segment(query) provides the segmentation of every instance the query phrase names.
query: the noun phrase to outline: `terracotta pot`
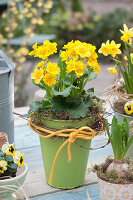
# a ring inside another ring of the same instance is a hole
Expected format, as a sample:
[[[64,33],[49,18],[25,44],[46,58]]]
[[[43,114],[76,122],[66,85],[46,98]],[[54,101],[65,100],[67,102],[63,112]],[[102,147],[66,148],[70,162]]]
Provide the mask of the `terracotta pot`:
[[[7,142],[8,142],[8,138],[6,133],[2,132],[0,132],[0,149],[4,143]]]
[[[101,200],[129,200],[133,199],[133,183],[127,184],[122,184],[112,183],[107,181],[101,180],[103,179],[98,178],[98,185],[100,193]]]

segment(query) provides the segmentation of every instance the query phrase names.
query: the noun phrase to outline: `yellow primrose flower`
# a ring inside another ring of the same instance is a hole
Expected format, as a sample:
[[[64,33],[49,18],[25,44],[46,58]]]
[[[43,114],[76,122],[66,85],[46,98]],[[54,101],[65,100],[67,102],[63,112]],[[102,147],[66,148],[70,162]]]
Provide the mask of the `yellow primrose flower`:
[[[69,73],[73,71],[75,71],[76,67],[76,62],[73,60],[68,61],[70,62],[66,62],[67,66],[66,69],[67,73]]]
[[[97,63],[97,59],[98,57],[97,53],[93,52],[90,57],[84,59],[86,62],[87,60],[87,65],[91,65],[90,66],[95,63]]]
[[[129,101],[124,105],[124,109],[126,114],[131,115],[133,112],[133,101]]]
[[[47,73],[43,78],[44,83],[49,86],[55,85],[56,83],[56,75],[54,74]]]
[[[78,77],[82,76],[84,72],[85,67],[86,67],[83,63],[82,61],[77,61],[76,63],[76,67],[75,72],[77,76]]]
[[[0,173],[5,173],[3,172],[7,170],[7,162],[5,160],[1,160],[0,163]]]
[[[48,61],[42,61],[38,63],[35,67],[36,68],[43,67],[44,69],[44,64]]]
[[[73,39],[72,41],[67,43],[68,44],[64,45],[63,49],[65,49],[69,50],[73,48],[75,48],[75,43],[74,45]]]
[[[35,68],[34,73],[31,74],[31,79],[34,79],[35,83],[38,84],[39,84],[39,83],[43,77],[44,76],[44,72],[43,69],[41,69]]]
[[[60,55],[62,61],[66,61],[68,57],[68,53],[66,51],[62,51]]]
[[[100,73],[100,65],[99,67],[98,63],[95,63],[92,65],[91,66],[95,73]]]
[[[133,64],[133,53],[130,54],[131,63]],[[124,59],[127,60],[127,58],[128,57],[124,56]]]
[[[47,62],[47,66],[46,70],[48,73],[55,74],[55,75],[59,73],[60,72],[60,68],[58,66],[57,68],[57,63],[53,63],[49,62],[48,64]]]
[[[86,48],[85,47],[84,45],[80,45],[75,48],[75,52],[82,58],[89,57],[91,54],[90,49]]]
[[[12,155],[13,156],[15,152],[14,146],[14,142],[13,144],[9,144],[7,141],[6,143],[4,143],[2,147],[2,151],[8,155]]]
[[[123,25],[124,30],[120,30],[120,31],[123,35],[121,38],[122,41],[126,42],[130,41],[128,42],[132,43],[132,39],[131,39],[133,36],[133,29],[132,28],[130,29],[129,30],[126,24]]]
[[[78,60],[79,57],[77,53],[76,53],[74,48],[70,49],[66,52],[68,52],[68,56],[69,58],[73,58],[74,60]]]
[[[37,45],[37,41],[32,47],[34,50],[29,53],[28,55],[32,55],[30,56],[35,55],[36,55],[38,47]]]
[[[118,75],[118,73],[116,69],[117,65],[114,67],[112,67],[108,68],[109,72],[109,73]]]
[[[23,167],[24,159],[24,153],[21,154],[19,151],[16,151],[13,157],[14,161],[15,164],[19,164],[17,165]]]

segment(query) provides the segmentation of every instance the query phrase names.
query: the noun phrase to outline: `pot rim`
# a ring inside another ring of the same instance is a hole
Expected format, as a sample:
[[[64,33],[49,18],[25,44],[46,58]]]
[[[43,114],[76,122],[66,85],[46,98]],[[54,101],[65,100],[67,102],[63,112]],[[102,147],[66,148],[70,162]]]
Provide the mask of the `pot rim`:
[[[8,179],[4,179],[0,180],[0,182],[4,183],[14,180],[16,180],[24,176],[24,174],[25,176],[28,170],[28,167],[26,163],[25,162],[23,167],[25,167],[25,169],[21,174],[14,177],[12,177]]]
[[[129,118],[133,118],[133,116],[120,113],[114,110],[112,111],[115,113],[117,113],[122,116]]]
[[[129,183],[131,182],[127,183],[117,183],[107,180],[103,179],[98,176],[97,175],[98,179],[99,179],[105,182],[113,184],[122,185],[129,185],[133,184],[133,182]]]

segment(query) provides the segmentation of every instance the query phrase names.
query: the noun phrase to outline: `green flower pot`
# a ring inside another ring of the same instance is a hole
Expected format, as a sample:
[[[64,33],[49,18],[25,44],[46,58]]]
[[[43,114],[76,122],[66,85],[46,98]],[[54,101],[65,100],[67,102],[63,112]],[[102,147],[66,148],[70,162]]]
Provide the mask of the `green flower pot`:
[[[80,186],[84,184],[84,181],[87,164],[89,153],[89,149],[92,141],[88,140],[80,139],[76,139],[74,143],[71,144],[71,149],[72,159],[69,163],[68,160],[67,145],[62,149],[56,161],[51,186],[58,188],[67,189],[74,188]],[[57,137],[47,139],[42,137],[40,137],[40,141],[41,147],[44,166],[46,178],[47,183],[49,184],[49,179],[51,171],[51,170],[55,156],[59,148],[66,140],[65,138]],[[44,121],[43,125],[46,127],[57,129],[73,128],[78,128],[85,125],[90,126],[92,123],[92,119],[86,119],[88,118],[81,120],[54,120]],[[87,147],[88,148],[83,148],[83,147]]]
[[[133,121],[133,117],[128,115],[122,114],[114,111],[114,113],[120,123],[122,121],[124,117],[126,117],[128,121],[129,122]],[[133,158],[133,144],[132,144],[129,149],[126,155],[130,157],[132,160]]]
[[[6,179],[0,180],[0,199],[5,200],[14,200],[16,199],[16,195],[14,194],[20,187],[24,182],[28,171],[27,165],[25,163],[22,169],[21,167],[21,171],[20,174],[15,177],[8,179]]]

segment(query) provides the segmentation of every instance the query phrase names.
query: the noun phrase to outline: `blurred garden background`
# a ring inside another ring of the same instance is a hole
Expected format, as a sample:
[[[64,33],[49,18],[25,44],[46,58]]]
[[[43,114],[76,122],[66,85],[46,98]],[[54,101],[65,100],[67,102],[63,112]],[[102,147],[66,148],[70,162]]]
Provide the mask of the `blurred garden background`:
[[[36,41],[39,45],[46,39],[57,42],[59,51],[68,41],[74,40],[78,40],[90,43],[97,46],[97,51],[103,42],[106,42],[108,39],[117,41],[115,43],[121,43],[120,38],[121,34],[118,30],[123,29],[123,23],[126,23],[129,27],[133,27],[133,0],[0,0],[0,49],[4,51],[16,67],[15,74],[15,107],[28,106],[31,101],[37,88],[32,84],[30,76],[31,72],[33,72],[34,67],[38,61],[27,55],[32,48],[32,46]],[[101,71],[103,71],[97,80],[101,85],[100,86],[103,91],[103,86],[105,87],[113,83],[117,77],[112,76],[105,70],[113,64],[108,61],[111,60],[99,55],[99,61],[101,65]],[[57,61],[58,55],[53,55],[52,61]],[[98,85],[97,81],[94,85]]]

